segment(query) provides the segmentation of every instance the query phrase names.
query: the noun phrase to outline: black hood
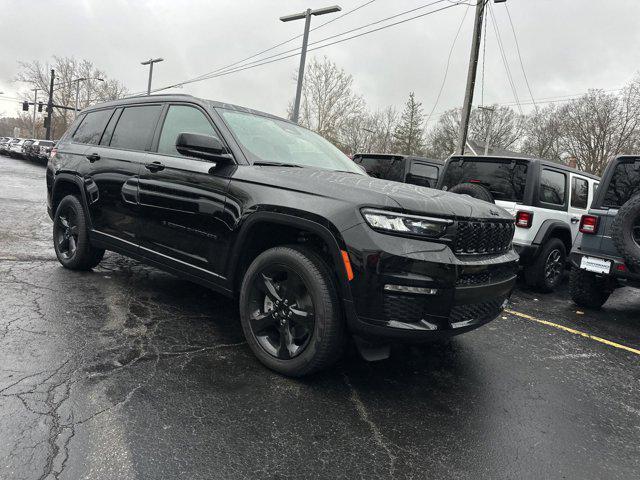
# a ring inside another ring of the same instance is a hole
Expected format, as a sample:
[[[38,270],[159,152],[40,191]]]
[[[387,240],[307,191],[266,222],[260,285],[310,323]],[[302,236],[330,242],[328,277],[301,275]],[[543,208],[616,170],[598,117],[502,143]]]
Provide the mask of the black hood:
[[[358,206],[366,206],[399,210],[419,214],[459,218],[498,219],[513,219],[509,213],[496,205],[466,196],[424,187],[379,179],[364,175],[307,167],[300,168],[294,167],[253,166],[239,168],[233,179],[253,182],[338,200]]]

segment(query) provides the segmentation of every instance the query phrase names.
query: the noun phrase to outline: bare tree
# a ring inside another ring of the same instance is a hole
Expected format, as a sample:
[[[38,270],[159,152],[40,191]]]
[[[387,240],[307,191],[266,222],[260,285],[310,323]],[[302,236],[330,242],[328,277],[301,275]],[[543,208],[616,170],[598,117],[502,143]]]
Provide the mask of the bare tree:
[[[507,149],[517,149],[519,141],[524,130],[524,119],[510,108],[503,106],[499,107],[495,106],[493,112],[488,112],[484,110],[475,109],[471,111],[469,130],[469,138],[481,143],[486,141],[488,130],[490,126],[490,137],[489,142],[490,146]],[[427,155],[437,158],[445,158],[451,155],[456,151],[460,128],[460,119],[461,115],[460,108],[445,111],[440,117],[437,123],[427,134]]]
[[[562,152],[563,132],[562,117],[558,108],[555,105],[551,104],[543,108],[538,108],[525,119],[525,132],[522,144],[521,151],[539,158],[560,162]]]
[[[313,130],[335,144],[340,144],[341,131],[349,120],[364,113],[364,99],[353,91],[353,78],[325,56],[321,61],[315,57],[307,64],[302,90],[301,109],[299,123],[304,126]]]
[[[419,155],[424,153],[425,146],[424,131],[424,115],[422,111],[422,104],[415,99],[414,92],[410,92],[407,102],[395,129],[395,147],[398,153]]]
[[[43,64],[39,61],[27,62],[20,62],[20,71],[15,79],[29,84],[22,93],[25,98],[31,98],[30,88],[40,88],[40,99],[47,103],[50,79],[50,69],[54,69],[56,74],[54,87],[53,104],[75,107],[76,85],[75,80],[79,78],[89,79],[79,83],[79,104],[81,109],[98,102],[120,98],[126,94],[126,89],[120,82],[107,78],[106,73],[96,67],[88,60],[78,60],[72,57],[62,57],[54,56],[50,64]],[[73,119],[73,111],[56,108],[54,109],[52,130],[55,138],[62,135]]]
[[[605,93],[601,90],[591,90],[581,97],[566,104],[561,110],[563,130],[563,145],[566,152],[577,159],[578,168],[596,174],[601,174],[609,159],[617,154],[632,153],[638,137],[640,126],[640,83],[637,79],[632,82],[618,95]]]

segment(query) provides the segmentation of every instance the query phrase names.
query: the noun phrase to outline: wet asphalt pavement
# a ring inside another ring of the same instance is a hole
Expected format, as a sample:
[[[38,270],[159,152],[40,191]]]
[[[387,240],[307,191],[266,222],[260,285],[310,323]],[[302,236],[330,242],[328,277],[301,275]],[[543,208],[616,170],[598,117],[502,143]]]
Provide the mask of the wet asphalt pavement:
[[[368,364],[351,351],[334,369],[304,380],[290,380],[268,371],[256,361],[244,341],[234,303],[206,289],[110,252],[94,272],[76,273],[61,268],[51,246],[51,223],[46,213],[44,165],[0,156],[0,479],[152,479],[183,478],[258,479],[355,478],[533,478],[640,478],[640,355],[528,319],[509,314],[446,345],[395,348],[390,360]],[[566,285],[558,294],[543,295],[520,289],[513,297],[513,310],[637,349],[640,345],[640,293],[630,289],[617,290],[603,311],[578,313],[568,298]]]

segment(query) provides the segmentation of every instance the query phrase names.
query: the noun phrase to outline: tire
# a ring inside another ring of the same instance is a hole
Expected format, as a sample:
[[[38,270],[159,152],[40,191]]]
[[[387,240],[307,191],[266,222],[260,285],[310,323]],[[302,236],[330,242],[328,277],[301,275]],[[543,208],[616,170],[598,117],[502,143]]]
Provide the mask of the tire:
[[[99,264],[103,257],[105,251],[91,246],[89,242],[86,215],[80,200],[75,195],[68,195],[63,198],[58,206],[54,217],[53,236],[54,250],[59,261],[65,268],[82,271],[90,270]]]
[[[618,251],[623,258],[630,269],[637,272],[640,271],[640,195],[635,195],[620,208],[612,224],[612,232],[611,237]]]
[[[608,299],[615,288],[615,283],[610,277],[600,277],[593,273],[575,267],[571,269],[570,278],[570,291],[571,297],[575,304],[579,306],[595,309],[599,309]]]
[[[485,201],[491,203],[495,203],[493,196],[489,190],[483,186],[478,184],[472,183],[467,182],[456,185],[448,190],[452,193],[465,194],[477,199]]]
[[[548,293],[554,291],[561,282],[564,275],[566,260],[566,248],[563,242],[557,238],[550,238],[543,246],[539,254],[532,265],[525,268],[524,272],[526,283],[530,286],[542,292]]]
[[[239,298],[241,324],[248,343],[256,357],[267,367],[286,376],[298,377],[310,374],[329,367],[341,357],[346,340],[346,330],[333,277],[328,267],[320,257],[310,250],[296,246],[283,246],[269,249],[261,254],[251,263],[243,278]],[[290,312],[306,312],[307,317]],[[313,319],[313,324],[306,323]]]

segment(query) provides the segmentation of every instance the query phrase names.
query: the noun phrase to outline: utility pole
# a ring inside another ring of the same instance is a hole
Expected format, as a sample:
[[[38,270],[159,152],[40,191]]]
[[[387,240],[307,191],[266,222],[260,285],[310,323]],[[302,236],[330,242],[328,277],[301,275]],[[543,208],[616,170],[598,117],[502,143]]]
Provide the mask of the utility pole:
[[[291,120],[298,124],[300,102],[306,57],[311,17],[312,15],[316,16],[341,11],[341,7],[336,5],[327,7],[314,10],[310,9],[300,13],[280,17],[281,22],[287,22],[305,18],[305,23],[299,70],[297,81],[296,94],[294,102],[294,108]]]
[[[474,90],[482,31],[482,25],[485,6],[487,0],[476,0],[475,20],[467,79],[464,102],[462,109],[462,113],[460,130],[460,134],[458,142],[458,154],[463,155],[467,138],[469,122]]]
[[[488,156],[490,138],[493,120],[493,113],[496,109],[494,107],[480,106],[478,108],[485,111],[491,113],[488,113],[489,117],[487,128],[487,132],[486,139],[485,143],[484,156]]]
[[[36,122],[37,104],[37,100],[38,88],[33,88],[34,94],[33,112],[32,127],[32,138],[36,139]]]
[[[147,95],[150,95],[151,91],[152,80],[153,72],[153,67],[154,63],[162,62],[165,59],[161,58],[158,58],[154,59],[150,59],[146,61],[141,62],[141,65],[149,65],[149,73],[148,82]]]
[[[50,79],[49,96],[47,107],[47,114],[45,122],[46,132],[46,139],[51,140],[52,115],[53,111],[53,95],[55,74],[55,70],[51,69],[50,75]]]

